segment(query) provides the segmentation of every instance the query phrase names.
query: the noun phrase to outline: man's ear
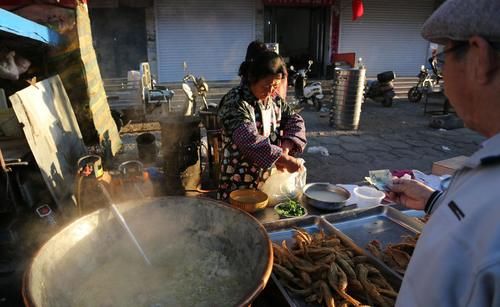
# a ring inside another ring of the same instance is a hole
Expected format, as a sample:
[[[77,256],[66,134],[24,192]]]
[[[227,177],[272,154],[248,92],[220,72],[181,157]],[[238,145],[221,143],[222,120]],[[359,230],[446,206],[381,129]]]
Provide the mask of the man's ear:
[[[495,52],[487,41],[483,38],[479,36],[474,36],[469,39],[469,43],[470,47],[469,51],[471,54],[473,60],[471,62],[473,66],[472,70],[474,73],[474,79],[482,85],[486,85],[493,80],[494,73],[497,68],[495,58]]]

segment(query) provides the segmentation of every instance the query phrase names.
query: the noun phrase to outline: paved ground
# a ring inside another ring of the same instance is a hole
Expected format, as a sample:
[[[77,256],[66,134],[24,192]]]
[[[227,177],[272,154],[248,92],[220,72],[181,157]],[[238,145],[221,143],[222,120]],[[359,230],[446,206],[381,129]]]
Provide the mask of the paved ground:
[[[391,169],[417,169],[426,173],[430,173],[433,162],[461,155],[471,155],[485,138],[466,128],[445,131],[430,128],[429,123],[432,117],[423,113],[423,104],[411,104],[405,100],[396,101],[392,108],[384,108],[378,103],[369,100],[363,104],[359,131],[336,131],[328,125],[328,117],[321,117],[320,113],[306,109],[300,113],[305,119],[308,138],[308,147],[303,155],[308,172],[308,182],[315,182],[348,183],[360,181],[367,175],[369,170],[386,168]],[[136,159],[135,138],[137,134],[126,134],[122,135],[125,152],[120,155],[121,160]],[[307,149],[314,146],[323,146],[329,151],[329,156],[307,153]],[[158,124],[147,124],[136,128],[140,130],[159,129]],[[161,138],[160,131],[155,131],[158,146]]]
[[[305,152],[304,156],[308,173],[308,182],[317,182],[326,181],[334,183],[346,183],[359,181],[368,175],[368,170],[385,168],[392,169],[417,169],[426,173],[430,173],[433,162],[461,155],[471,155],[485,138],[466,128],[445,131],[433,129],[428,126],[432,116],[423,114],[423,106],[419,104],[411,104],[404,100],[399,102],[395,102],[392,108],[384,108],[379,104],[368,100],[363,105],[359,131],[334,131],[328,124],[328,117],[320,117],[318,113],[306,110],[301,113],[306,121],[308,140],[308,147],[317,146],[322,146],[328,149],[330,156],[324,156]]]

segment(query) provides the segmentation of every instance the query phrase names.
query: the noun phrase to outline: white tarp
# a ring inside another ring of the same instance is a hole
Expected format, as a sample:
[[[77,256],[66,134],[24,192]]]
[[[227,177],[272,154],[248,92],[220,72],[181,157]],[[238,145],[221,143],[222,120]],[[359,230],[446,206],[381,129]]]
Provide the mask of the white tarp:
[[[55,76],[30,86],[16,93],[9,97],[19,122],[23,125],[23,131],[45,181],[60,210],[72,202],[74,181],[76,173],[76,166],[78,158],[85,155],[86,151],[78,124],[69,100],[59,76]]]

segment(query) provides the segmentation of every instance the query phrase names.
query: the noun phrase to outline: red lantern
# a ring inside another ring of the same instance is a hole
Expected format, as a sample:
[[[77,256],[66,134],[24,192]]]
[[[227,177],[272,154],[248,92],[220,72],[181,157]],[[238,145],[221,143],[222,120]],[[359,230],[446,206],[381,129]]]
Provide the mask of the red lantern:
[[[364,12],[364,8],[362,0],[353,0],[352,3],[352,12],[353,12],[352,16],[352,20],[354,21],[363,16]]]

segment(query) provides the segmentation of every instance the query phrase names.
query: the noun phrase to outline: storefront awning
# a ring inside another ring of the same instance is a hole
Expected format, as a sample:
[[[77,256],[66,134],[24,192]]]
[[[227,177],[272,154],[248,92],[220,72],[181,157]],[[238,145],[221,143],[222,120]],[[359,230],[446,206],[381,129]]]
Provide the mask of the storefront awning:
[[[336,0],[263,0],[263,4],[267,6],[330,6],[334,4]]]

